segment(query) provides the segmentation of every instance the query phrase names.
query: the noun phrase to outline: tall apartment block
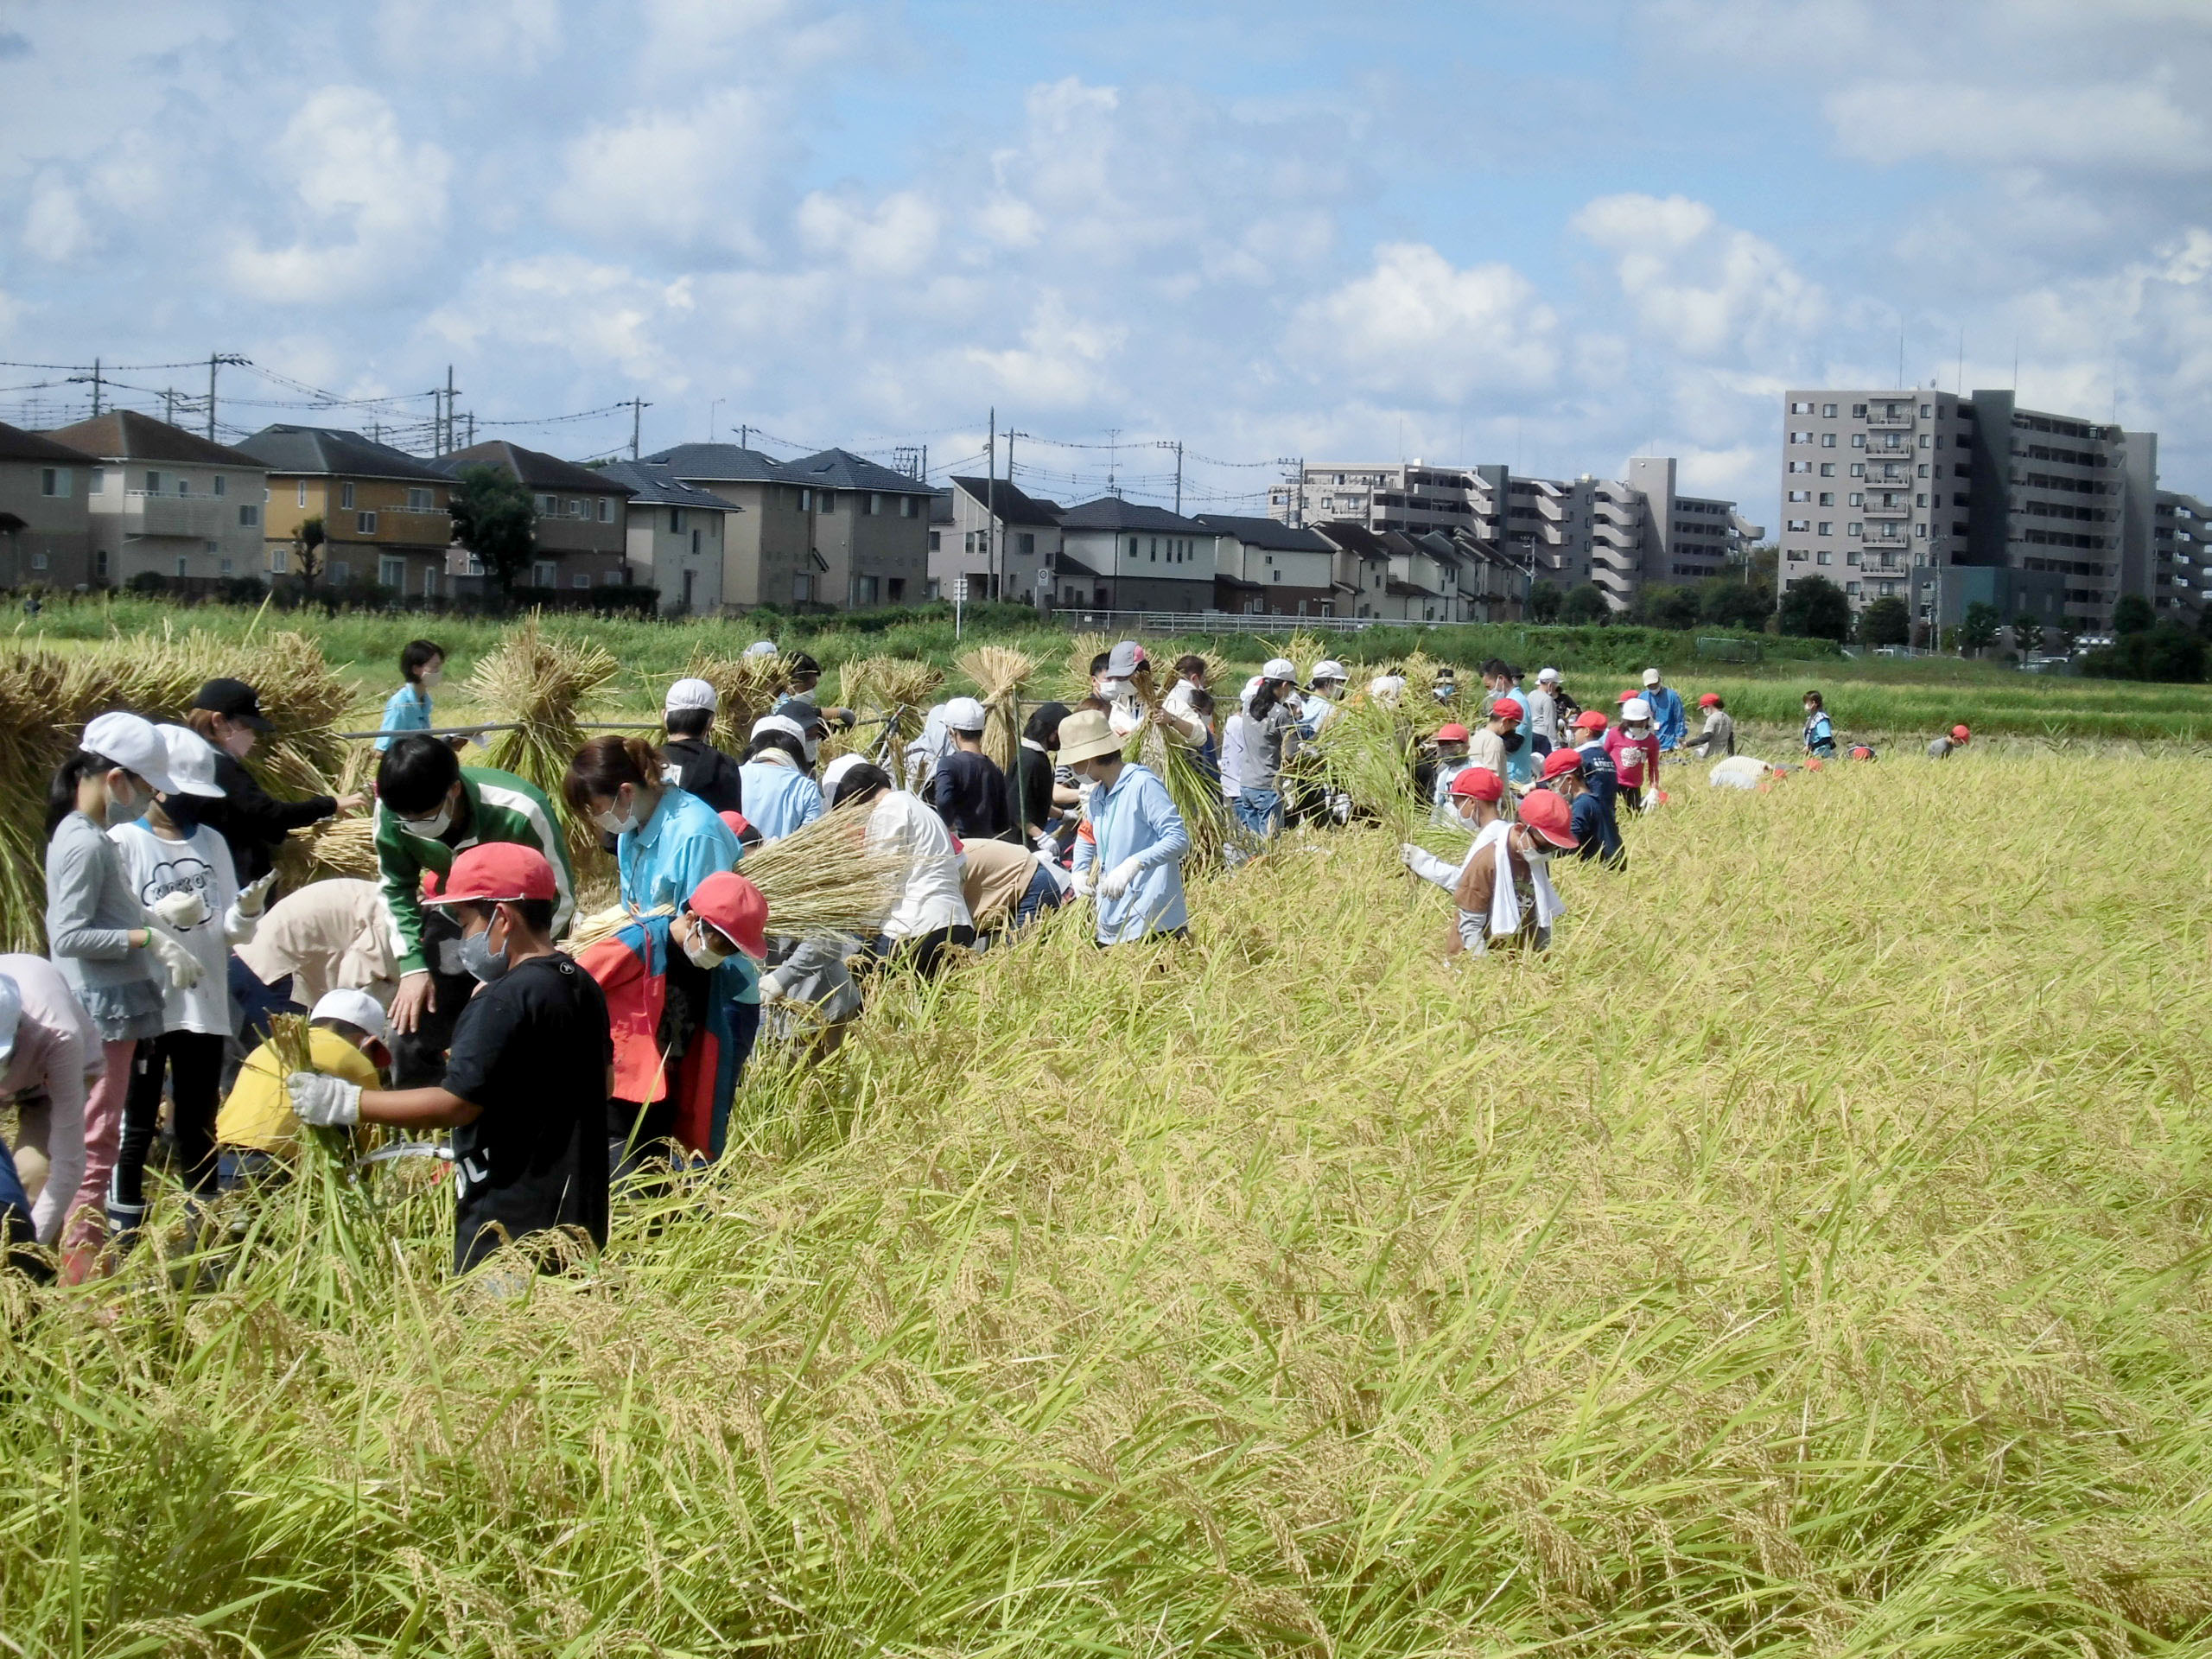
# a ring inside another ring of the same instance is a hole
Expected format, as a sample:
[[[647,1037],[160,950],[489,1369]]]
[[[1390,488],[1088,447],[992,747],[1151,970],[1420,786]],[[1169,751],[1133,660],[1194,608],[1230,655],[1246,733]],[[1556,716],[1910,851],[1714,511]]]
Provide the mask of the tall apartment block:
[[[2012,391],[1977,391],[1970,398],[1928,388],[1885,391],[1803,390],[1785,392],[1779,575],[1783,588],[1818,574],[1839,583],[1856,610],[1875,598],[1905,598],[1916,621],[1955,625],[1969,603],[1988,602],[2006,620],[2023,614],[2088,634],[2109,627],[2113,603],[2121,593],[2152,594],[2156,584],[2157,435],[2126,432],[2119,426],[2018,408]]]
[[[2208,598],[2212,596],[2212,507],[2196,496],[2161,489],[2158,492],[2153,534],[2153,609],[2193,626],[2197,626]]]
[[[1506,467],[1441,467],[1416,463],[1311,462],[1270,493],[1270,516],[1294,525],[1351,519],[1378,533],[1462,530],[1535,575],[1563,588],[1593,582],[1617,611],[1627,609],[1642,587],[1691,582],[1725,573],[1764,531],[1745,519],[1732,501],[1681,495],[1675,490],[1676,462],[1669,457],[1636,457],[1624,480],[1550,480],[1515,476]]]

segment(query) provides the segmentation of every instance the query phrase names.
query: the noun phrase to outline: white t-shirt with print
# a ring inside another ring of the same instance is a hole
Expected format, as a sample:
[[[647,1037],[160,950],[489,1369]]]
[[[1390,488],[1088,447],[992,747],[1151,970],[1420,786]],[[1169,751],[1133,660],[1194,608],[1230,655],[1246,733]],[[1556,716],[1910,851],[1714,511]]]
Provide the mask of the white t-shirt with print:
[[[229,944],[224,928],[238,897],[234,867],[226,842],[218,832],[202,824],[182,840],[170,841],[156,835],[142,822],[112,827],[108,833],[118,847],[128,880],[146,909],[173,892],[197,891],[207,904],[207,916],[193,929],[167,929],[187,946],[204,970],[198,984],[186,990],[176,990],[163,976],[164,1029],[226,1036],[232,1029],[227,971]]]

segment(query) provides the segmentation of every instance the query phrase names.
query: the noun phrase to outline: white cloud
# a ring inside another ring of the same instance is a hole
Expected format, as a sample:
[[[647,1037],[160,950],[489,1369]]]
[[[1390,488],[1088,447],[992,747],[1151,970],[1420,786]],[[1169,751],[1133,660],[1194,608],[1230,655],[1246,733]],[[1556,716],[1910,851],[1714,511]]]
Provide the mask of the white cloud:
[[[553,196],[552,209],[563,225],[604,245],[626,245],[640,239],[670,249],[714,247],[759,257],[766,251],[760,212],[790,156],[789,124],[778,99],[757,89],[741,86],[721,87],[688,109],[642,109],[617,122],[594,124],[567,148],[567,176]]]
[[[563,37],[560,0],[381,0],[375,26],[385,60],[405,70],[465,64],[474,72],[500,69],[513,74],[529,74],[559,50]]]
[[[1597,198],[1574,216],[1571,226],[1614,257],[1616,278],[1647,336],[1669,351],[1694,358],[1734,356],[1758,359],[1804,346],[1825,320],[1822,290],[1799,274],[1779,249],[1747,232],[1722,225],[1709,206],[1680,196],[1660,198],[1632,194]]]
[[[1453,404],[1479,391],[1544,387],[1558,370],[1557,316],[1527,279],[1510,266],[1496,263],[1457,269],[1433,247],[1400,242],[1378,247],[1373,270],[1300,308],[1287,352],[1294,359],[1328,367],[1363,391]]]
[[[276,154],[276,167],[292,185],[305,235],[289,246],[270,249],[244,238],[231,250],[227,270],[235,286],[256,298],[295,303],[340,301],[369,292],[399,269],[436,245],[446,219],[450,161],[436,143],[408,142],[391,106],[381,95],[364,88],[331,86],[311,95],[289,124]]]
[[[1022,334],[1023,347],[994,351],[972,346],[964,353],[967,360],[986,370],[998,395],[1020,399],[1035,407],[1065,408],[1098,401],[1110,393],[1104,366],[1129,338],[1127,327],[1087,321],[1072,315],[1061,293],[1047,289],[1039,298]]]
[[[2212,168],[2212,136],[2201,118],[2177,105],[2162,86],[2139,84],[1990,87],[1948,82],[1882,80],[1855,83],[1832,93],[1823,104],[1840,149],[1847,156],[1891,164],[1928,156],[1975,166],[2041,166],[2063,170],[2124,169],[2156,173],[2193,173]]]
[[[894,279],[911,276],[928,261],[936,249],[941,219],[934,205],[917,191],[900,191],[887,196],[872,210],[850,197],[816,191],[800,203],[796,222],[803,245],[814,255],[840,259],[859,276]]]
[[[77,193],[59,176],[50,172],[41,175],[34,187],[24,219],[23,245],[35,256],[51,263],[67,263],[89,248],[93,232],[80,207]]]
[[[425,334],[499,363],[499,349],[524,346],[577,369],[616,372],[628,379],[680,391],[689,384],[686,360],[670,335],[696,308],[690,279],[659,283],[622,267],[562,253],[504,261],[481,268],[470,277],[461,293],[430,315],[423,326]]]

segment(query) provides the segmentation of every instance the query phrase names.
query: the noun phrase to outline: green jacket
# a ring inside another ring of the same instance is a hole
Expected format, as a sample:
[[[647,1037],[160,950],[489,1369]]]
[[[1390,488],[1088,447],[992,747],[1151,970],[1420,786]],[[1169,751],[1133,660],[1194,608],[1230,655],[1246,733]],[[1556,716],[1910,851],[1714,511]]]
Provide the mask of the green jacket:
[[[556,939],[565,934],[575,909],[575,884],[563,833],[546,796],[524,779],[498,769],[464,767],[460,773],[467,812],[457,842],[424,840],[404,830],[399,819],[378,803],[374,821],[383,909],[401,975],[429,968],[422,950],[422,876],[426,870],[445,875],[459,851],[482,842],[508,842],[535,848],[553,867],[557,891],[552,931]]]

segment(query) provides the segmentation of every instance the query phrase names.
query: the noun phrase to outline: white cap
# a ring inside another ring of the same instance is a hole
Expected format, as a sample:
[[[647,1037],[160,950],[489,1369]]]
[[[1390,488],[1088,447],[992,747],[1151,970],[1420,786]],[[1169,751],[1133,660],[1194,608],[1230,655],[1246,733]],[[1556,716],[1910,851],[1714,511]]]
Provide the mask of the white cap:
[[[20,1021],[22,1002],[20,990],[14,979],[9,976],[0,973],[0,1066],[5,1066],[11,1059]]]
[[[311,1020],[333,1020],[354,1027],[379,1041],[388,1040],[389,1034],[386,1011],[367,991],[355,988],[339,988],[327,991],[314,1006],[310,1014]]]
[[[1556,683],[1560,678],[1560,671],[1554,667],[1546,667],[1539,671],[1537,677],[1540,683]]]
[[[846,774],[857,766],[868,763],[865,757],[858,753],[848,753],[831,760],[823,769],[820,783],[825,801],[834,797],[837,786]]]
[[[154,723],[133,714],[116,712],[99,715],[86,724],[79,745],[81,749],[101,757],[144,779],[156,791],[165,794],[179,792],[169,773],[168,749]]]
[[[972,696],[956,696],[944,704],[944,722],[950,730],[964,734],[980,733],[986,728],[988,715],[983,703]]]
[[[226,791],[215,782],[216,751],[205,739],[188,727],[165,724],[156,728],[165,748],[173,787],[161,792],[169,795],[184,794],[207,798],[221,798]]]
[[[1268,660],[1262,668],[1260,677],[1263,681],[1287,680],[1295,681],[1298,677],[1296,665],[1288,659],[1275,658]]]
[[[699,709],[715,712],[719,707],[718,696],[712,683],[703,678],[690,677],[677,680],[670,687],[664,698],[664,712]]]
[[[1661,671],[1656,668],[1647,668],[1643,673],[1643,683],[1646,687],[1660,684],[1662,678]]]
[[[752,726],[750,737],[757,738],[766,733],[781,733],[804,741],[808,734],[798,721],[787,716],[772,714],[759,717]]]
[[[760,639],[747,646],[743,655],[749,657],[774,656],[778,654],[778,648],[772,640]]]
[[[1255,675],[1246,683],[1240,694],[1239,700],[1241,708],[1249,709],[1262,682],[1262,677]]]
[[[1383,675],[1372,679],[1369,686],[1369,693],[1379,701],[1388,703],[1392,702],[1404,691],[1407,683],[1404,677],[1397,675]]]
[[[1644,698],[1630,698],[1621,705],[1620,718],[1624,723],[1647,722],[1653,717],[1650,705]]]
[[[1349,677],[1342,664],[1333,659],[1323,659],[1314,665],[1310,677],[1312,681],[1331,680],[1344,681]]]

